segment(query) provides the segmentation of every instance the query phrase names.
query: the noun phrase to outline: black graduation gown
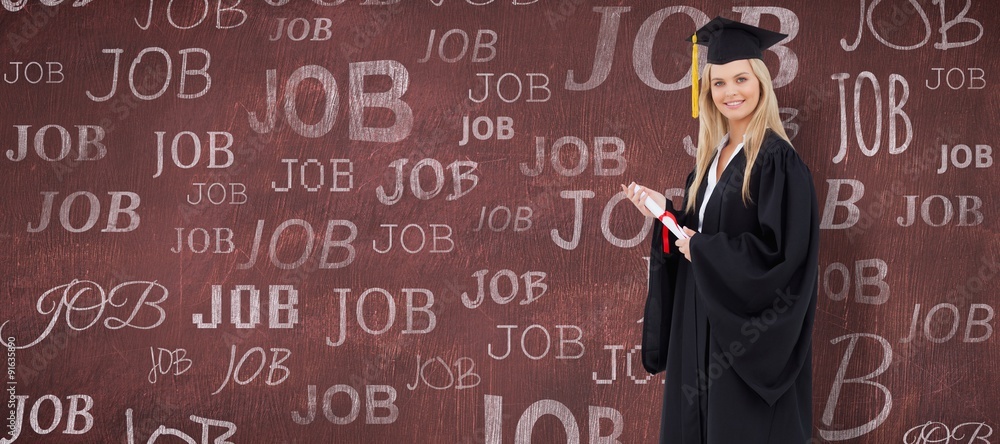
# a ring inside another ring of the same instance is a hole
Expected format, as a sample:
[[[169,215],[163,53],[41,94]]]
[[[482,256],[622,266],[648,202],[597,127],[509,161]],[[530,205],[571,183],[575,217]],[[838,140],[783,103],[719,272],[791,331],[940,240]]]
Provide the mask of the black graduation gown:
[[[736,153],[724,170],[706,208],[702,230],[690,242],[691,263],[676,249],[674,236],[659,223],[654,224],[650,257],[649,285],[644,317],[642,343],[643,365],[651,374],[666,370],[660,442],[724,444],[739,443],[806,443],[810,438],[812,418],[812,395],[811,340],[817,293],[819,231],[817,201],[810,171],[788,143],[768,130],[751,173],[749,205],[745,205],[741,194],[746,158],[743,149]],[[698,212],[673,211],[681,226],[698,227]],[[707,183],[702,182],[696,208],[702,204]],[[668,235],[670,251],[664,253],[663,234]],[[688,177],[685,190],[693,180],[694,172]]]

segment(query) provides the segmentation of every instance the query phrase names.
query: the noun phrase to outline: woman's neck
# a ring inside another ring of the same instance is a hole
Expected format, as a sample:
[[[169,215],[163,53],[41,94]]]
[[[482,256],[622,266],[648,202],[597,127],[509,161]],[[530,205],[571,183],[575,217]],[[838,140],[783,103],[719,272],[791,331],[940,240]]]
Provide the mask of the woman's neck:
[[[742,142],[748,126],[749,121],[737,122],[735,123],[731,121],[729,123],[729,139],[730,143],[738,144],[738,143]]]

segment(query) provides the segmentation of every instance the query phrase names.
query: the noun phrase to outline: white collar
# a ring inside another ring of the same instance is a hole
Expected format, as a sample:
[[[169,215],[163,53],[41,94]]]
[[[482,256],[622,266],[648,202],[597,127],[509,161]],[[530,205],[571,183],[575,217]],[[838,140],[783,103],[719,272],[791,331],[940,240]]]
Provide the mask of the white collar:
[[[726,133],[720,141],[715,148],[716,153],[722,149],[730,140],[730,134]],[[747,132],[743,136],[742,141],[737,147],[737,151],[744,146],[747,140],[748,136]]]
[[[702,231],[705,212],[709,201],[715,188],[718,183],[715,172],[717,168],[722,148],[730,141],[728,132],[723,138],[716,148],[713,161],[708,171],[707,184],[702,204],[699,210],[698,227],[698,232]],[[743,140],[736,148],[727,160],[727,164],[723,166],[724,170],[736,155],[743,147],[746,140],[745,134]]]
[[[716,148],[713,161],[708,172],[708,187],[707,192],[710,193],[714,189],[718,182],[716,178],[716,170],[720,161],[722,147],[724,147],[729,140],[729,134],[727,133],[723,138],[720,144]],[[739,151],[744,147],[746,136],[745,134],[742,142],[737,145],[726,162],[722,167],[725,170]]]

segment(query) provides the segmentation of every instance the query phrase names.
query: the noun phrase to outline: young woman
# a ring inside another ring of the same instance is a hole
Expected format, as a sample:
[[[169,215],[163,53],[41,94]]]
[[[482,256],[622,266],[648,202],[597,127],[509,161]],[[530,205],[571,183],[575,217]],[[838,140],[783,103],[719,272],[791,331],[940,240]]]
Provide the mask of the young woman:
[[[660,443],[758,443],[805,444],[810,438],[812,415],[811,335],[816,302],[819,240],[817,200],[810,171],[792,147],[782,127],[770,75],[762,59],[762,51],[783,39],[784,35],[718,17],[696,33],[693,42],[708,45],[708,58],[697,103],[701,109],[696,163],[686,182],[683,209],[677,212],[661,193],[631,183],[624,191],[644,215],[655,217],[643,205],[648,196],[672,214],[690,237],[678,239],[658,222],[653,230],[648,291],[643,328],[643,365],[651,374],[666,370]]]

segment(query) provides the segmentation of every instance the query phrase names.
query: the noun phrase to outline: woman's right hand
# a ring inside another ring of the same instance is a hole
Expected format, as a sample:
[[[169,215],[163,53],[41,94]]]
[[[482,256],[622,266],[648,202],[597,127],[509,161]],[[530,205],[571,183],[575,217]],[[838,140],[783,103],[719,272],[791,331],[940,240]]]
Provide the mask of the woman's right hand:
[[[632,201],[633,205],[644,215],[648,217],[658,217],[661,215],[654,215],[645,207],[644,202],[647,196],[652,198],[662,208],[666,208],[666,200],[664,195],[654,190],[642,186],[638,186],[638,191],[634,191],[635,183],[634,181],[627,186],[621,185],[628,199]]]

